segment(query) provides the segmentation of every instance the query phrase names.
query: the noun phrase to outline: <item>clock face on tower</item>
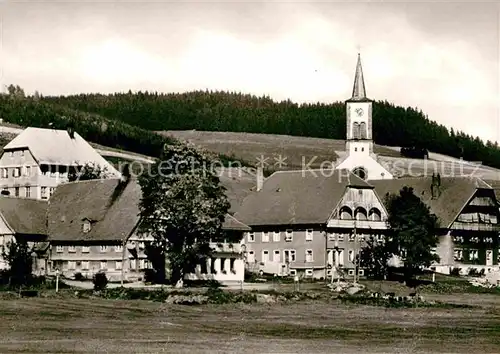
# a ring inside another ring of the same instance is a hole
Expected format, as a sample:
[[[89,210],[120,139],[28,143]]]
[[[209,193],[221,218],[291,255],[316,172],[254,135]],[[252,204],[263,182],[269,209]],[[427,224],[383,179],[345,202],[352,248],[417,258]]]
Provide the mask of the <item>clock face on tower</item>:
[[[362,116],[364,112],[362,108],[357,108],[356,110],[355,108],[355,112],[359,118],[360,117]]]

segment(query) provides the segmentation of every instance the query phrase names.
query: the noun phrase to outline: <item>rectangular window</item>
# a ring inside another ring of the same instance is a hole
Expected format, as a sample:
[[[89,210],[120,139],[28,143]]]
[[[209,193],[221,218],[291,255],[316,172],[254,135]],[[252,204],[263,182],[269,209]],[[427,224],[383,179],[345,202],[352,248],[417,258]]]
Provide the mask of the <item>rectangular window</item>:
[[[89,253],[90,249],[89,250],[89,246],[82,246],[82,248],[81,252],[84,253]]]
[[[479,257],[478,250],[470,249],[469,252],[469,260],[477,260]]]
[[[311,269],[306,269],[305,274],[308,276],[312,276],[313,274],[313,270]]]
[[[313,262],[313,250],[309,249],[307,251],[306,249],[305,260],[307,262]]]
[[[286,230],[285,241],[287,242],[291,242],[293,239],[293,231],[291,230]]]
[[[296,274],[296,270],[294,269],[290,269],[289,273],[290,273],[291,276],[295,276]]]
[[[2,178],[7,178],[8,176],[8,170],[7,168],[3,168],[2,171]]]
[[[344,234],[338,234],[338,241],[344,241]]]
[[[74,261],[68,261],[68,269],[71,270],[75,270],[76,268],[76,262]]]
[[[355,240],[355,235],[354,234],[350,234],[349,237],[349,242],[354,242]]]
[[[19,197],[19,187],[15,187],[15,197]]]
[[[312,241],[313,239],[313,231],[312,229],[308,229],[307,231],[306,229],[306,241]]]
[[[269,242],[269,232],[262,232],[262,242]]]
[[[249,232],[248,235],[248,242],[255,242],[255,236],[254,232]]]
[[[122,268],[122,261],[116,261],[115,264],[115,269],[117,270],[121,270]]]
[[[328,233],[328,240],[331,241],[335,241],[336,239],[336,235],[333,233]]]
[[[136,261],[135,259],[131,259],[130,262],[130,269],[135,270],[136,268]]]
[[[280,242],[280,232],[275,231],[274,233],[273,231],[273,242]]]
[[[284,250],[283,252],[284,258],[283,256],[284,260],[285,263],[290,262],[295,262],[296,260],[296,251],[294,250]]]
[[[353,250],[349,250],[348,253],[348,260],[351,262],[355,261],[354,260],[354,252]]]
[[[72,245],[68,246],[68,252],[74,253],[75,251],[76,253],[76,246]]]
[[[262,253],[262,262],[269,262],[269,251],[267,250],[263,250]]]
[[[123,246],[121,245],[115,245],[115,247],[114,248],[116,253],[122,253],[123,249]]]
[[[49,196],[52,196],[54,192],[55,188],[54,187],[50,187],[49,190]]]
[[[100,269],[104,270],[107,269],[107,261],[101,261],[100,264]]]
[[[46,199],[48,198],[47,193],[47,187],[43,186],[41,188],[41,197],[42,199]]]
[[[107,252],[107,246],[105,245],[101,245],[100,248],[100,252],[104,253]]]
[[[17,167],[13,169],[13,177],[17,177],[16,178],[21,176],[21,168],[19,167]]]
[[[62,253],[64,250],[64,246],[60,245],[57,245],[56,248],[56,252],[58,253]]]
[[[144,249],[145,247],[145,243],[143,242],[139,242],[139,249]]]
[[[273,262],[281,262],[281,254],[279,250],[274,250],[273,257]]]
[[[81,264],[82,270],[89,270],[89,261],[82,261]]]
[[[24,176],[26,177],[30,177],[31,175],[31,166],[25,166],[24,169]]]
[[[25,194],[26,198],[30,198],[31,196],[31,188],[27,186],[26,188],[25,186]]]

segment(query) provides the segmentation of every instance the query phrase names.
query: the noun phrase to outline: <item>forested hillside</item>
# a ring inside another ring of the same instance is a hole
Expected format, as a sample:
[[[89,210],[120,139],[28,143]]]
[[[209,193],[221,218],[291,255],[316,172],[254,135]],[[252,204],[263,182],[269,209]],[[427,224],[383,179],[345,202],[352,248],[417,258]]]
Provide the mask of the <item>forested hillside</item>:
[[[198,91],[176,94],[165,94],[142,92],[134,93],[130,92],[108,95],[88,94],[60,97],[41,97],[44,102],[65,106],[72,109],[98,114],[117,121],[150,130],[182,130],[195,129],[199,130],[281,134],[337,139],[345,139],[345,109],[343,101],[329,104],[297,104],[290,101],[276,102],[268,97],[259,97],[238,93]],[[491,142],[483,143],[479,138],[475,138],[462,132],[455,132],[430,120],[418,109],[398,107],[386,101],[379,101],[374,104],[373,116],[374,138],[376,144],[409,147],[415,147],[469,160],[478,161],[494,167],[500,167],[500,151],[497,145]]]

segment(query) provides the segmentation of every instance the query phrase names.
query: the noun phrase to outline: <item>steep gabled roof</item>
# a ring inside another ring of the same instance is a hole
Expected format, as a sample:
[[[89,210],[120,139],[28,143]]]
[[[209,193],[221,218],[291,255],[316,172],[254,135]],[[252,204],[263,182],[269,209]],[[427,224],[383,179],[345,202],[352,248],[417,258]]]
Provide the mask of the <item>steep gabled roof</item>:
[[[54,241],[122,241],[128,238],[135,229],[139,221],[139,204],[141,197],[141,189],[136,180],[132,179],[125,185],[121,185],[120,179],[106,179],[104,180],[93,180],[61,184],[56,189],[49,202],[48,213],[48,224],[49,240]],[[84,233],[82,225],[85,219],[92,221],[92,226],[90,232]]]
[[[93,180],[61,184],[56,189],[49,202],[48,211],[48,224],[49,240],[54,241],[124,241],[134,232],[140,221],[140,212],[139,205],[142,195],[140,186],[135,179],[131,179],[127,184],[121,184],[120,179],[105,179],[103,180]],[[247,226],[228,214],[223,225],[224,230],[238,230],[242,231],[249,230]],[[83,232],[83,220],[88,220],[92,223],[90,232]],[[125,186],[121,190],[120,186]]]
[[[445,177],[441,178],[440,194],[436,199],[432,199],[431,187],[432,177],[418,177],[414,178],[398,178],[400,179],[369,181],[375,188],[376,192],[383,200],[387,194],[399,194],[399,192],[404,186],[412,187],[416,196],[420,197],[423,202],[429,206],[431,210],[439,219],[441,227],[448,228],[454,221],[463,208],[477,190],[481,188],[490,189],[488,185],[478,178],[459,177]]]
[[[48,205],[47,201],[19,198],[4,196],[0,196],[0,214],[8,225],[16,234],[35,235],[46,235],[46,214]]]
[[[245,200],[235,216],[244,223],[251,226],[305,224],[318,224],[325,223],[345,192],[348,186],[363,188],[374,188],[347,170],[316,170],[298,171],[284,171],[276,172],[265,180],[261,191],[250,194]]]
[[[86,141],[75,131],[74,138],[70,137],[69,133],[65,130],[46,129],[40,128],[28,127],[5,146],[4,151],[23,148],[28,149],[39,164],[52,164],[68,166],[74,166],[83,165],[87,163],[93,163],[106,168],[108,173],[117,177],[121,174],[106,160]]]

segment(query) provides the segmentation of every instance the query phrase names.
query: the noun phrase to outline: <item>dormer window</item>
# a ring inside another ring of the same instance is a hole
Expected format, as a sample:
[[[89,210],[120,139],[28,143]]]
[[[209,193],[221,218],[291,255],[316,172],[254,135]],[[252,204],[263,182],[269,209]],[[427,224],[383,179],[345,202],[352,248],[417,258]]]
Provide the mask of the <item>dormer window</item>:
[[[85,234],[86,233],[90,232],[91,228],[91,222],[87,219],[86,219],[83,221],[82,230]]]

